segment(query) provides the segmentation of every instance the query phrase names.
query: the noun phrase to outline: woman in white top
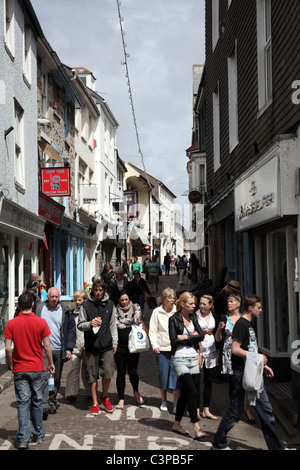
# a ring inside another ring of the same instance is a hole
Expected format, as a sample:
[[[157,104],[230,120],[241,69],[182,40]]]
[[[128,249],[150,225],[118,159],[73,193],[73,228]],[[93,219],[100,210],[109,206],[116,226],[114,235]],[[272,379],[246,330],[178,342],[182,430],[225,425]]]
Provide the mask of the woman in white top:
[[[203,363],[204,386],[203,393],[203,408],[202,417],[210,419],[216,420],[219,418],[212,414],[209,410],[212,392],[212,384],[215,372],[215,368],[217,364],[217,352],[215,338],[216,321],[213,312],[213,297],[210,295],[203,295],[200,299],[199,307],[201,308],[197,312],[199,324],[204,334],[204,341],[202,341]]]
[[[179,394],[179,380],[172,366],[171,359],[171,346],[169,334],[169,319],[176,311],[175,303],[176,297],[176,292],[170,288],[165,288],[162,293],[161,296],[157,299],[159,306],[153,310],[149,324],[149,336],[152,348],[155,354],[158,368],[158,373],[161,395],[161,402],[160,411],[168,411],[167,404],[167,390],[169,389],[173,391],[173,413],[175,413]]]

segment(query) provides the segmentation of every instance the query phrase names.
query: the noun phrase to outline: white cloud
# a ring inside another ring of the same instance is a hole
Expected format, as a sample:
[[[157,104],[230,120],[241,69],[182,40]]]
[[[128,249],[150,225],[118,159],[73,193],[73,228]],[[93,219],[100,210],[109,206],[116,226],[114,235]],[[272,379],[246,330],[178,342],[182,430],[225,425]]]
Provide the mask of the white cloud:
[[[192,64],[204,63],[205,57],[204,34],[204,0],[122,0],[120,8],[124,20],[122,24],[129,54],[128,64],[134,104],[141,145],[147,172],[161,179],[178,198],[177,202],[187,202],[187,198],[180,198],[181,194],[188,189],[188,181],[186,169],[187,160],[185,150],[191,144],[192,112]],[[125,68],[121,64],[123,52],[116,1],[112,0],[32,0],[32,4],[45,35],[62,62],[70,66],[82,66],[91,70],[96,78],[96,89],[107,101],[120,126],[117,137],[120,156],[126,161],[130,161],[137,166],[143,167],[138,152],[129,99]]]

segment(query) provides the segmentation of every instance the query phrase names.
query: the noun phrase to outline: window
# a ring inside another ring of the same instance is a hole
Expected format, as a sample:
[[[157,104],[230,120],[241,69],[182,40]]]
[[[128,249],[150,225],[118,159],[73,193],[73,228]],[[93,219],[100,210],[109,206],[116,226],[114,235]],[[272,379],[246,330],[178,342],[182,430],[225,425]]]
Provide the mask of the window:
[[[43,72],[41,74],[41,112],[43,117],[45,117],[47,116],[48,108],[48,74]]]
[[[15,100],[15,120],[14,124],[15,134],[15,181],[24,188],[25,186],[25,179],[24,172],[25,174],[24,153],[24,114],[23,110]]]
[[[82,189],[85,182],[86,169],[87,169],[86,165],[80,160],[79,159],[78,170],[78,205],[81,206],[82,206],[82,197],[83,189]]]
[[[228,95],[229,129],[229,152],[231,153],[238,143],[238,87],[237,64],[237,43],[235,43],[234,50],[232,54],[228,59]]]
[[[105,215],[108,215],[109,213],[109,182],[108,175],[109,174],[105,173],[105,186],[104,184],[105,191],[104,202],[105,208],[104,206]]]
[[[258,71],[258,106],[260,111],[263,111],[270,103],[272,99],[272,34],[271,11],[271,0],[257,0],[257,49]]]
[[[213,139],[214,161],[214,171],[216,172],[220,166],[220,117],[219,94],[219,81],[218,83],[215,90],[213,94]]]
[[[30,24],[25,20],[24,19],[24,23],[23,44],[23,52],[24,50],[23,59],[23,72],[25,77],[30,84],[31,82],[31,31]]]
[[[93,139],[94,135],[93,122],[93,118],[90,112],[89,115],[89,138],[88,143],[91,148],[93,148]]]
[[[13,57],[15,52],[14,47],[14,0],[5,0],[5,43],[6,47]]]
[[[219,37],[219,0],[212,0],[212,49],[214,50],[218,41]]]
[[[88,112],[86,107],[83,107],[81,113],[81,137],[84,141],[85,143],[87,140],[87,114]]]

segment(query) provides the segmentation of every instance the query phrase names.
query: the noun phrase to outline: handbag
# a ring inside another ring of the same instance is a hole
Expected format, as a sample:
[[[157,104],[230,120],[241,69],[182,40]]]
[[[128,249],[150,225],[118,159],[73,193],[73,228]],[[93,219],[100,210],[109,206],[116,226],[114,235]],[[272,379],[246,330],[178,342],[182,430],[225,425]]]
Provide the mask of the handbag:
[[[144,329],[142,325],[133,325],[129,334],[128,343],[128,348],[130,353],[138,353],[147,351],[150,348],[150,344],[148,336]]]

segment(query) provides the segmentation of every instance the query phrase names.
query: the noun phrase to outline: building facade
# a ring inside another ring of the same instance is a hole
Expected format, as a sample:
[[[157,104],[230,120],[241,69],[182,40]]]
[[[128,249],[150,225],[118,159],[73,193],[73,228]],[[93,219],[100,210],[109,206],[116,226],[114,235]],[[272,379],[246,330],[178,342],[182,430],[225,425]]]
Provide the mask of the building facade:
[[[4,342],[3,334],[6,323],[13,315],[15,308],[15,298],[23,289],[31,273],[38,271],[38,263],[39,247],[43,242],[45,219],[39,217],[38,208],[38,196],[39,192],[38,177],[37,118],[37,42],[39,34],[39,28],[34,14],[27,2],[12,1],[0,2],[0,29],[3,40],[1,44],[0,89],[0,127],[1,131],[0,148],[0,332],[0,363],[5,363]]]
[[[300,327],[299,302],[299,210],[300,110],[297,102],[300,65],[299,23],[300,5],[298,1],[282,2],[259,0],[248,2],[215,0],[206,2],[206,53],[205,76],[207,187],[205,214],[207,222],[211,272],[214,277],[223,264],[228,268],[228,278],[241,281],[242,294],[256,292],[263,300],[263,313],[257,324],[260,350],[267,355],[275,371],[275,381],[292,381],[294,396],[298,396],[297,384],[299,379],[300,365],[295,358],[294,349],[299,339]]]

